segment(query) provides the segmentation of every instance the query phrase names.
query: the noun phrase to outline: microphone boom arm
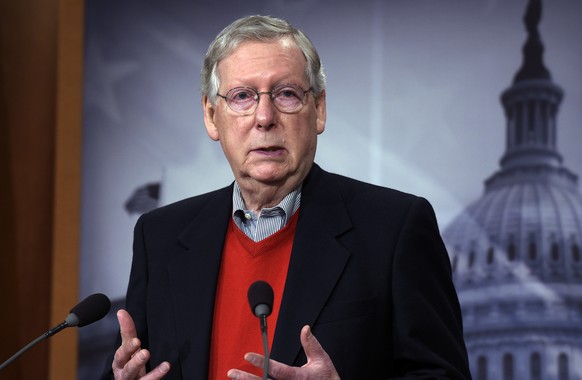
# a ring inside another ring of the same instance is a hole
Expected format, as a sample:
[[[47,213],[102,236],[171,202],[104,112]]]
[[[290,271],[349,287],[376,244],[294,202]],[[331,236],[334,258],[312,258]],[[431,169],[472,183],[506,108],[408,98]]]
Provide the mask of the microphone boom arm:
[[[40,342],[48,338],[64,329],[64,328],[69,327],[66,321],[52,328],[46,332],[29,343],[12,356],[10,358],[0,365],[0,371],[6,367],[27,351],[34,346]]]
[[[6,367],[31,348],[40,342],[52,336],[68,327],[82,327],[92,323],[104,317],[109,312],[111,305],[109,298],[103,294],[96,293],[89,296],[72,308],[70,313],[63,322],[49,330],[29,343],[0,365],[0,371]]]
[[[263,367],[263,375],[262,380],[267,380],[269,369],[269,365],[270,357],[268,341],[267,328],[267,315],[262,314],[260,318],[262,337],[263,347],[265,355]]]

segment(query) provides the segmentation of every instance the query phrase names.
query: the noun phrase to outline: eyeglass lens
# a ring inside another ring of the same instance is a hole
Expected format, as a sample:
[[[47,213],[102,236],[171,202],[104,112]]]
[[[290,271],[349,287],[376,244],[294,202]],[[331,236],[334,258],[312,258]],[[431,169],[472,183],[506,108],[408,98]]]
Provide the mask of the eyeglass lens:
[[[291,84],[288,84],[275,87],[271,92],[261,92],[249,87],[239,87],[229,90],[225,97],[227,103],[230,108],[236,112],[241,113],[250,112],[256,107],[260,100],[260,95],[264,94],[268,94],[276,108],[282,112],[292,112],[296,111],[302,107],[305,97],[306,91],[296,85]]]

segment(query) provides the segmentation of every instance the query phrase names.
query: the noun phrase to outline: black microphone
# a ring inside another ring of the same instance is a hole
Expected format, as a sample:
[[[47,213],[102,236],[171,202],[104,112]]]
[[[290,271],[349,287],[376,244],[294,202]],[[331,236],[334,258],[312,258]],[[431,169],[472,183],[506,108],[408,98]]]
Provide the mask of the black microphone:
[[[260,319],[260,324],[261,328],[265,360],[263,368],[263,380],[267,380],[269,368],[269,361],[270,357],[268,344],[267,329],[267,323],[266,318],[271,314],[273,305],[274,295],[272,287],[266,281],[256,281],[249,287],[248,294],[249,305],[253,314]]]
[[[50,337],[68,327],[82,327],[88,325],[101,319],[110,311],[111,303],[108,297],[101,293],[97,293],[89,296],[72,308],[69,314],[62,323],[52,328],[28,344],[7,360],[0,365],[0,370],[3,369],[28,350],[41,341]]]
[[[100,293],[96,293],[89,296],[75,306],[70,310],[70,314],[66,317],[65,322],[67,323],[67,327],[76,327],[74,326],[83,327],[93,323],[101,319],[109,312],[111,305],[109,298],[105,295]]]
[[[271,314],[274,297],[273,289],[267,282],[263,281],[256,281],[249,287],[248,294],[248,298],[252,313],[256,316],[260,318],[264,316],[268,316]]]

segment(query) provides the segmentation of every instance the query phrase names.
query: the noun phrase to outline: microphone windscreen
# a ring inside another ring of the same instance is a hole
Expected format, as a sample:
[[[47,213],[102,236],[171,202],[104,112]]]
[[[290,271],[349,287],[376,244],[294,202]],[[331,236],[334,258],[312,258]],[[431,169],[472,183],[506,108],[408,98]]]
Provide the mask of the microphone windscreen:
[[[258,317],[262,315],[267,316],[271,314],[273,304],[274,296],[273,289],[267,282],[259,280],[255,282],[249,287],[248,294],[248,298],[252,313]],[[258,305],[263,305],[267,307],[262,309],[264,310],[258,314],[256,309]]]
[[[103,318],[109,311],[111,307],[111,303],[109,299],[106,295],[100,293],[96,293],[89,296],[72,308],[69,315],[66,320],[70,326],[76,326],[83,327]]]

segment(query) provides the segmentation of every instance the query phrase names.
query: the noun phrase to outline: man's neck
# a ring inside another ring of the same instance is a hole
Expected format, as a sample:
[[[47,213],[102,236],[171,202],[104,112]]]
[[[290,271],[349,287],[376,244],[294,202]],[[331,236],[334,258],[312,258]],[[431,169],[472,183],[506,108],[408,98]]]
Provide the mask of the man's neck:
[[[263,208],[268,208],[273,207],[280,203],[286,195],[290,193],[294,188],[281,187],[277,186],[268,186],[264,185],[258,186],[244,186],[248,184],[239,184],[241,188],[241,192],[246,208],[254,212],[258,215]]]
[[[259,215],[262,209],[274,207],[280,203],[285,197],[299,186],[301,182],[269,184],[259,183],[255,181],[236,181],[239,185],[246,209],[252,211],[257,215]]]

